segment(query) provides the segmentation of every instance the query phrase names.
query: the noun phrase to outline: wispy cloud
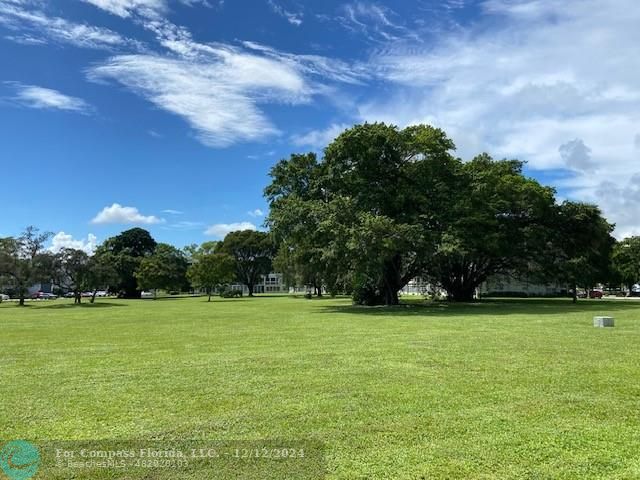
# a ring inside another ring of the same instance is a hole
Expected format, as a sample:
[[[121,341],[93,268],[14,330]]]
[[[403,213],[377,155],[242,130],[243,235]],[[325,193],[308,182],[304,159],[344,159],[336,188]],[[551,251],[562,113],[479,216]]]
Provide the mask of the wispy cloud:
[[[325,129],[314,130],[306,133],[292,136],[291,141],[294,145],[301,146],[309,146],[319,150],[323,149],[341,133],[352,125],[344,124],[332,124]]]
[[[238,223],[222,224],[216,224],[212,225],[205,230],[205,235],[213,236],[213,237],[221,239],[225,237],[229,233],[234,231],[249,230],[257,230],[257,226],[249,222],[236,222]]]
[[[286,9],[280,4],[275,0],[268,0],[268,4],[273,11],[278,15],[284,18],[291,24],[296,26],[300,26],[303,22],[303,18],[304,16],[302,12],[292,12]]]
[[[225,147],[240,141],[257,141],[280,133],[263,112],[259,105],[272,103],[293,105],[309,103],[314,95],[327,94],[331,89],[322,81],[355,83],[359,81],[360,72],[351,70],[348,65],[318,56],[294,56],[258,44],[246,42],[242,48],[224,44],[205,44],[195,41],[188,30],[164,20],[138,19],[144,27],[155,34],[160,44],[171,51],[172,55],[120,55],[90,69],[88,77],[95,80],[112,79],[124,85],[161,109],[183,117],[195,131],[198,138],[203,144],[214,147]]]
[[[51,42],[73,45],[77,47],[103,49],[114,49],[122,47],[140,48],[139,42],[124,37],[118,33],[106,28],[80,23],[73,22],[59,17],[49,15],[40,8],[45,5],[33,0],[27,0],[19,2],[0,0],[0,23],[19,34],[4,37],[18,42],[31,44]]]
[[[117,203],[115,203],[106,207],[97,214],[90,222],[94,224],[136,224],[147,225],[163,223],[165,220],[152,215],[142,215],[137,208],[128,206],[123,206]]]
[[[166,230],[178,230],[182,231],[199,230],[201,229],[206,225],[202,222],[196,221],[180,221],[176,222],[167,224],[163,227]]]
[[[136,14],[154,18],[159,17],[169,9],[166,0],[82,0],[93,5],[112,14],[125,18],[132,16],[132,14]]]
[[[250,216],[255,218],[264,216],[264,212],[260,209],[254,209],[256,210],[249,211],[246,213]]]
[[[378,3],[362,1],[357,1],[344,4],[340,9],[340,13],[336,19],[342,26],[349,30],[363,35],[370,40],[377,42],[382,42],[397,41],[407,37],[416,38],[412,30],[405,25],[403,23],[392,9],[384,5]]]
[[[166,209],[161,212],[164,213],[172,215],[181,215],[185,213],[183,212],[178,210],[170,209]]]
[[[32,85],[25,85],[18,82],[6,82],[17,91],[13,99],[18,103],[29,108],[61,110],[87,114],[92,111],[92,107],[83,100],[76,97],[66,95],[56,90]]]

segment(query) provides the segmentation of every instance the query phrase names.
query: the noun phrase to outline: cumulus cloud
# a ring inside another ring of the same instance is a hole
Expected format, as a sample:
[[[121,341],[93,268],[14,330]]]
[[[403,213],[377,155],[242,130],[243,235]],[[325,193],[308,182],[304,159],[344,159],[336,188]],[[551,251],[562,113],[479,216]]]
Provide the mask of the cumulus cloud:
[[[9,85],[13,86],[17,92],[14,98],[19,104],[32,108],[62,110],[80,113],[89,113],[92,109],[85,101],[79,98],[66,95],[56,90],[32,85],[26,85],[15,82],[9,82]]]
[[[115,203],[106,207],[95,216],[90,222],[94,224],[143,224],[148,225],[162,223],[165,221],[164,220],[152,215],[146,216],[141,214],[137,208],[128,206],[123,206],[117,203]]]
[[[49,15],[39,8],[43,5],[38,1],[29,0],[15,2],[0,0],[0,23],[12,30],[19,31],[21,34],[5,37],[20,43],[31,44],[45,43],[49,41],[87,48],[108,49],[127,46],[131,47],[140,45],[135,41],[124,37],[118,33],[106,28],[73,22],[59,17]]]
[[[415,123],[430,123],[445,129],[456,142],[459,156],[469,158],[481,151],[488,151],[497,156],[517,157],[527,161],[532,169],[572,169],[574,175],[561,185],[566,197],[581,200],[593,199],[602,181],[624,186],[631,175],[640,171],[638,153],[633,143],[640,119],[640,59],[633,46],[640,43],[640,11],[635,0],[604,2],[596,0],[569,0],[561,3],[550,0],[490,0],[481,3],[485,19],[463,30],[448,35],[429,47],[399,43],[373,54],[369,63],[371,71],[389,85],[391,93],[372,98],[358,106],[357,120],[385,121],[403,126]],[[614,200],[603,196],[599,201],[606,215],[620,225],[629,221],[621,217]],[[596,168],[598,176],[583,174]]]
[[[237,222],[239,223],[221,224],[214,224],[207,228],[204,234],[217,238],[221,239],[225,237],[228,233],[235,231],[250,230],[257,230],[257,226],[249,222]]]
[[[61,231],[54,235],[51,241],[51,245],[48,250],[54,253],[59,253],[62,249],[67,248],[81,250],[90,255],[92,255],[97,247],[97,238],[94,234],[89,234],[86,239],[74,239],[72,235],[68,234],[63,231]]]

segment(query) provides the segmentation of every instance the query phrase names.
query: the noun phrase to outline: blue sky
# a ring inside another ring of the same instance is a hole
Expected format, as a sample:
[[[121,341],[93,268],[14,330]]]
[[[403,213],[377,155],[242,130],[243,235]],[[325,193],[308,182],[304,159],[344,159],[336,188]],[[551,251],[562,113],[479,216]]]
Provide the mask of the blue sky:
[[[53,245],[88,248],[133,225],[148,228],[157,239],[181,246],[217,238],[233,228],[260,228],[267,210],[262,194],[271,165],[293,152],[319,151],[346,126],[365,121],[384,121],[403,126],[421,122],[443,127],[456,142],[459,157],[470,158],[481,151],[528,161],[527,173],[557,187],[560,197],[596,202],[617,226],[617,236],[640,233],[640,60],[640,4],[635,0],[477,0],[337,1],[307,2],[292,0],[0,0],[0,166],[2,170],[0,235],[14,235],[30,223],[57,234]]]

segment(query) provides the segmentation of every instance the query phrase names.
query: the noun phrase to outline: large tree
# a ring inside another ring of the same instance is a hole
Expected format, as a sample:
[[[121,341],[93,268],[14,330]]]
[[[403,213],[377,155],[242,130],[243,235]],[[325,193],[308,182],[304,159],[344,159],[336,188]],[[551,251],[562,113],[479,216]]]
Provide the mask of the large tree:
[[[268,233],[251,230],[243,230],[229,233],[224,239],[219,248],[219,252],[228,254],[234,259],[237,279],[248,287],[249,296],[253,296],[255,286],[263,274],[265,275],[270,272],[275,251],[273,242]]]
[[[271,171],[272,183],[265,191],[271,207],[269,222],[277,239],[301,257],[310,256],[317,266],[327,265],[326,276],[351,282],[356,302],[367,304],[398,304],[398,290],[423,271],[434,252],[439,232],[447,215],[447,201],[457,189],[459,162],[449,153],[455,146],[441,130],[422,125],[401,130],[384,124],[366,124],[356,126],[344,132],[325,149],[324,159],[320,162],[312,155],[294,155],[275,166]]]
[[[140,263],[135,272],[135,276],[140,289],[148,289],[178,290],[185,286],[188,263],[185,253],[169,244],[159,243],[152,254],[141,259]]]
[[[588,289],[607,281],[611,275],[611,259],[612,251],[615,241],[611,234],[614,227],[606,221],[598,207],[590,204],[566,201],[555,207],[555,212],[552,217],[553,233],[550,241],[545,251],[539,257],[537,265],[543,272],[543,277],[566,283],[572,290],[574,303],[577,302],[577,290],[579,286]]]
[[[482,154],[461,166],[461,180],[458,191],[450,199],[446,207],[448,216],[438,244],[437,251],[426,270],[427,276],[446,290],[449,298],[454,301],[469,301],[473,299],[476,289],[491,276],[498,274],[517,274],[527,270],[530,264],[538,259],[553,231],[552,221],[555,206],[554,191],[523,175],[522,162],[511,160],[494,161],[488,154]]]
[[[629,295],[633,290],[633,286],[640,281],[640,237],[636,236],[624,239],[615,245],[612,257],[614,269],[622,281],[629,290]]]
[[[135,273],[139,266],[142,259],[153,254],[157,244],[148,231],[140,228],[133,228],[107,240],[96,250],[96,255],[108,255],[113,262],[113,266],[118,276],[118,281],[110,287],[119,294],[127,298],[140,298],[141,290],[136,280]]]
[[[0,239],[0,276],[6,278],[19,297],[19,305],[24,306],[29,287],[38,282],[51,280],[53,271],[53,256],[44,250],[44,246],[52,233],[42,233],[36,228],[31,226],[26,228],[20,237],[15,238],[11,237]]]
[[[208,295],[208,301],[210,302],[213,291],[217,288],[230,283],[235,279],[236,269],[235,261],[233,257],[225,253],[218,252],[219,242],[205,242],[198,248],[194,248],[190,249],[191,255],[191,264],[188,270],[187,275],[193,286],[204,289]]]

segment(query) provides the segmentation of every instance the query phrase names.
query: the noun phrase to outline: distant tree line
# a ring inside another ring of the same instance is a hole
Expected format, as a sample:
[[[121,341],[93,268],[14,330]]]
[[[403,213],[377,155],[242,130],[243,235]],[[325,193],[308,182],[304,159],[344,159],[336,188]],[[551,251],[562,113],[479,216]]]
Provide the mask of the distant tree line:
[[[51,233],[42,233],[34,227],[28,227],[23,234],[16,238],[0,238],[0,288],[10,289],[19,300],[19,305],[23,306],[30,287],[35,284],[51,282],[65,293],[72,293],[75,303],[81,303],[84,292],[93,292],[90,301],[94,303],[98,290],[107,290],[123,298],[140,298],[142,290],[189,291],[199,288],[210,296],[216,290],[220,291],[233,282],[245,283],[249,291],[249,296],[253,296],[254,288],[261,276],[269,272],[275,251],[269,234],[256,231],[231,232],[222,242],[206,242],[200,246],[192,245],[181,250],[171,245],[156,242],[148,231],[140,228],[134,228],[108,239],[91,255],[79,249],[66,248],[54,253],[47,250],[44,246],[51,236]]]

